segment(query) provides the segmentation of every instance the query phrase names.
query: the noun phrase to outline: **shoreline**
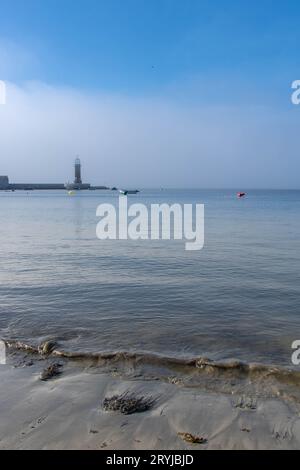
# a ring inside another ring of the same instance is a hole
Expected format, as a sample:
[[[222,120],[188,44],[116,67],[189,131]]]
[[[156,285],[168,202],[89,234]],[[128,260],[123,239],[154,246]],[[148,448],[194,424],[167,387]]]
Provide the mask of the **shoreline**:
[[[147,378],[134,369],[126,374],[114,364],[108,369],[79,364],[69,360],[63,360],[61,374],[46,381],[40,380],[41,371],[55,360],[51,357],[18,352],[8,355],[8,364],[0,367],[0,416],[0,449],[103,449],[107,450],[140,449],[162,450],[179,449],[185,450],[224,449],[300,449],[300,403],[282,396],[264,397],[258,392],[242,393],[233,386],[231,394],[185,385],[179,381],[167,382],[153,376]],[[133,393],[138,396],[154,397],[155,402],[152,408],[144,412],[125,415],[119,412],[103,411],[103,399],[126,392]],[[191,443],[184,440],[185,433],[202,438],[204,443]]]

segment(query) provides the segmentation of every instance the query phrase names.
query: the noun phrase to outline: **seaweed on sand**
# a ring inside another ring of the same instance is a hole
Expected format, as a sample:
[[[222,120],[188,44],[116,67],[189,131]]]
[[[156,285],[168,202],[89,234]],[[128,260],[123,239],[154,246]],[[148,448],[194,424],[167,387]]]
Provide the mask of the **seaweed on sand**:
[[[61,374],[61,370],[62,364],[58,363],[54,363],[50,365],[43,370],[40,376],[40,380],[45,381],[46,381],[52,378]]]
[[[195,444],[203,444],[207,443],[207,439],[199,436],[194,435],[190,433],[183,432],[179,432],[178,434],[184,441]]]
[[[118,411],[125,415],[142,412],[149,410],[154,405],[155,401],[152,397],[137,396],[133,393],[127,391],[120,395],[115,395],[111,397],[104,399],[103,404],[103,409],[106,411]]]

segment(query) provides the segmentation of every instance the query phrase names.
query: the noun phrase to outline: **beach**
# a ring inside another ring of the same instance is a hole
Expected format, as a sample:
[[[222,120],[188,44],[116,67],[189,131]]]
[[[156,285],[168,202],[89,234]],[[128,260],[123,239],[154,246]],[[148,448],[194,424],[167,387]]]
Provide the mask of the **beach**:
[[[158,374],[146,377],[141,374],[138,366],[134,367],[127,362],[126,368],[122,367],[119,360],[105,360],[106,364],[87,363],[86,359],[78,361],[60,358],[61,374],[43,382],[40,377],[44,367],[58,360],[56,355],[50,357],[9,349],[8,364],[0,367],[0,449],[87,449],[104,450],[141,449],[166,450],[170,449],[193,450],[218,449],[296,449],[300,447],[300,403],[293,396],[281,392],[273,385],[267,394],[258,389],[250,394],[246,386],[236,391],[231,378],[231,390],[226,393],[219,392],[217,387],[186,386],[177,376],[164,381]],[[117,411],[105,411],[102,406],[105,398],[123,394],[125,392],[139,396],[152,397],[154,402],[150,409],[144,412],[125,415]],[[187,442],[188,435],[202,439],[202,443]]]

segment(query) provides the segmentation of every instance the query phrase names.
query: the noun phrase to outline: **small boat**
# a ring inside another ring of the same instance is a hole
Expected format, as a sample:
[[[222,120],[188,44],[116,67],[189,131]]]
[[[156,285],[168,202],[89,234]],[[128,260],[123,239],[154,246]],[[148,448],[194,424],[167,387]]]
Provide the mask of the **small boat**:
[[[124,195],[132,194],[136,194],[140,191],[138,190],[119,190],[120,193]]]
[[[247,195],[246,194],[245,192],[238,192],[237,195],[238,198],[241,198]]]

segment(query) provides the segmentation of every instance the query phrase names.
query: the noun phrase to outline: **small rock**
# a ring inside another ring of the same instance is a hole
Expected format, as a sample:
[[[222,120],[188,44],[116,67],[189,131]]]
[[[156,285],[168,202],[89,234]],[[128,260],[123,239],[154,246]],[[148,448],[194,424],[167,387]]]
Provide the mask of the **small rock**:
[[[58,363],[54,363],[49,366],[45,368],[42,372],[40,376],[40,380],[45,381],[46,381],[60,374],[61,372],[60,368],[62,367],[62,364]]]
[[[241,428],[241,431],[244,432],[250,433],[250,429],[246,428]]]

